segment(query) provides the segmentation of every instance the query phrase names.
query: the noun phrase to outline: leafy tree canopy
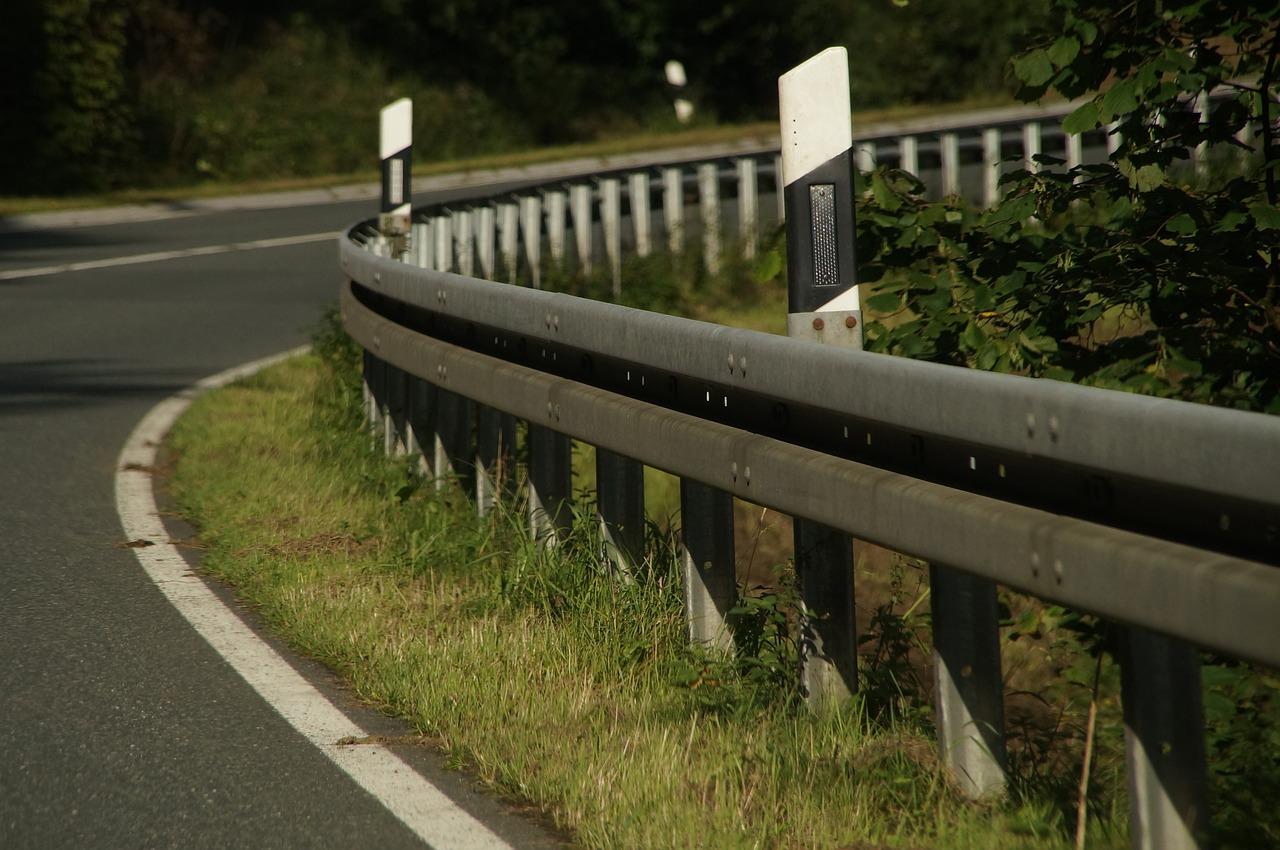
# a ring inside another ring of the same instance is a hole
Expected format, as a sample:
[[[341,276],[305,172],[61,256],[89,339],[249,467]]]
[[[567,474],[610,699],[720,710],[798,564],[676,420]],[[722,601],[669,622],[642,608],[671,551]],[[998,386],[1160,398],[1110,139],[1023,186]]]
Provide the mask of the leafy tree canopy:
[[[878,171],[861,206],[860,248],[872,280],[892,268],[872,306],[895,315],[868,328],[871,348],[916,357],[1280,413],[1280,287],[1277,282],[1280,211],[1277,204],[1275,131],[1280,4],[1271,0],[1203,0],[1187,3],[1056,0],[1051,31],[1010,64],[1025,99],[1055,92],[1085,101],[1066,121],[1068,131],[1116,133],[1120,144],[1107,162],[1065,170],[1063,158],[1041,154],[1034,167],[1005,175],[1003,201],[992,210],[972,211],[954,199],[942,204],[926,204],[914,179],[900,172]]]

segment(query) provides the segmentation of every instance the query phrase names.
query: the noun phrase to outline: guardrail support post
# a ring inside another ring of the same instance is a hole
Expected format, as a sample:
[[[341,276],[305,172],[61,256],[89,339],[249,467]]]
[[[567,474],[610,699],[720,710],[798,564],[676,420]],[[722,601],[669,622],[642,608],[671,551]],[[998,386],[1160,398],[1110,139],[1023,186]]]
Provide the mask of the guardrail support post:
[[[758,209],[759,204],[758,197],[757,164],[753,158],[741,158],[736,163],[738,187],[739,232],[742,253],[745,258],[754,258],[756,254],[759,216]]]
[[[614,302],[619,302],[621,295],[621,225],[620,180],[611,177],[600,180],[601,198],[601,215],[606,257],[610,267],[612,286],[612,295]]]
[[[997,127],[990,127],[982,130],[983,182],[983,202],[986,207],[991,208],[998,204],[1000,199],[1000,192],[999,181],[1001,174],[1001,130]]]
[[[643,560],[645,536],[644,493],[644,465],[624,456],[596,447],[596,479],[598,516],[607,557],[617,572],[627,576]]]
[[[423,379],[410,375],[408,379],[406,414],[406,443],[408,452],[412,455],[418,455],[418,470],[430,478],[433,474],[431,465],[434,459],[435,436],[433,419],[435,387]]]
[[[387,415],[384,436],[384,450],[388,456],[402,456],[408,453],[407,435],[408,431],[407,408],[407,373],[387,363],[386,372]]]
[[[592,212],[592,187],[588,184],[575,184],[570,187],[570,206],[579,266],[583,275],[590,275],[593,266],[592,259],[592,251],[594,240],[594,232]]]
[[[719,172],[717,163],[702,163],[697,166],[697,173],[701,214],[703,259],[705,268],[713,275],[720,271],[720,213]]]
[[[857,143],[856,150],[856,165],[859,171],[866,172],[870,172],[874,170],[876,166],[876,147],[874,141],[866,141]]]
[[[571,525],[572,519],[571,501],[572,491],[571,445],[568,437],[549,428],[530,422],[528,428],[528,450],[529,516],[531,533],[534,538],[554,544]]]
[[[1027,121],[1022,128],[1024,163],[1027,170],[1033,173],[1040,171],[1040,164],[1034,161],[1034,157],[1041,153],[1041,124],[1036,121]]]
[[[542,209],[541,198],[535,195],[520,197],[521,219],[520,229],[523,235],[526,257],[529,264],[532,288],[541,289],[541,241]]]
[[[476,250],[481,276],[486,279],[491,280],[495,279],[496,271],[495,242],[495,209],[490,206],[484,206],[476,210]]]
[[[472,212],[465,210],[460,210],[452,214],[457,261],[459,274],[468,277],[473,276],[475,255],[472,229],[473,219]]]
[[[735,568],[733,498],[726,492],[684,477],[680,482],[681,528],[681,557],[686,619],[690,641],[712,650],[728,653],[733,650],[733,639],[728,616],[738,599]]]
[[[628,180],[629,184],[628,188],[629,200],[635,238],[635,252],[638,257],[648,257],[651,252],[650,178],[647,172],[641,171],[630,174]]]
[[[370,434],[376,435],[380,428],[380,412],[381,406],[379,381],[381,368],[380,362],[367,348],[363,353],[363,398],[365,407],[366,421]]]
[[[999,615],[995,583],[936,564],[930,568],[936,722],[941,759],[968,797],[980,798],[1001,793],[1006,782],[1003,707],[1003,687],[999,641]]]
[[[679,254],[684,248],[684,211],[683,178],[682,170],[678,167],[666,167],[662,169],[664,226],[666,231],[668,249],[673,254]]]
[[[1065,151],[1066,167],[1068,171],[1081,165],[1083,152],[1082,149],[1082,138],[1080,134],[1065,134]]]
[[[1116,121],[1107,125],[1107,130],[1106,145],[1109,157],[1115,155],[1118,151],[1121,145],[1123,138],[1120,128],[1120,122]]]
[[[918,145],[918,138],[908,135],[900,137],[898,141],[899,167],[902,171],[918,176],[919,172]]]
[[[555,189],[544,193],[544,203],[546,211],[548,246],[552,262],[558,267],[563,268],[565,262],[567,235],[567,202],[566,193],[561,189]]]
[[[779,78],[783,179],[787,208],[788,336],[861,349],[861,310],[855,271],[854,236],[852,134],[847,52],[842,46],[827,49]],[[795,566],[804,613],[798,628],[802,686],[811,708],[824,708],[845,703],[856,688],[856,644],[854,611],[852,542],[848,535],[797,516],[794,523]]]
[[[433,469],[436,489],[441,491],[452,481],[457,481],[464,491],[468,493],[474,455],[471,445],[473,418],[473,404],[469,399],[442,388],[436,388],[434,424],[435,430]]]
[[[449,272],[453,270],[453,244],[451,221],[450,216],[446,214],[434,217],[432,221],[435,239],[434,259],[435,270]]]
[[[429,267],[428,257],[433,246],[430,243],[430,224],[421,221],[411,224],[410,238],[411,260],[413,265],[422,268]]]
[[[941,133],[939,139],[941,163],[942,192],[943,198],[960,194],[960,170],[958,137],[955,132]]]
[[[517,283],[519,234],[518,229],[519,208],[515,202],[504,202],[497,205],[498,224],[500,231],[500,248],[501,256],[508,282],[513,284]]]
[[[1208,821],[1205,772],[1206,766],[1199,657],[1196,649],[1184,641],[1134,626],[1121,627],[1120,654],[1127,768],[1130,796],[1130,841],[1134,850],[1195,850],[1202,847]]]
[[[514,418],[487,405],[475,405],[476,433],[475,466],[475,495],[479,516],[488,515],[503,494],[509,495],[513,491],[515,461],[514,457],[515,435]]]

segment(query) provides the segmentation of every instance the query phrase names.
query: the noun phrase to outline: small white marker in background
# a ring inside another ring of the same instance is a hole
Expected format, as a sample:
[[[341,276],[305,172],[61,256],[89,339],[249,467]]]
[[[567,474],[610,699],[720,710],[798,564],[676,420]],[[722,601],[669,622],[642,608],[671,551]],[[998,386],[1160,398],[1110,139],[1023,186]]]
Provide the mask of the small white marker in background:
[[[685,89],[688,83],[686,72],[682,63],[677,60],[669,60],[663,68],[668,85],[677,90]],[[686,97],[674,97],[674,104],[675,113],[678,121],[683,124],[691,120],[695,111],[693,103]]]

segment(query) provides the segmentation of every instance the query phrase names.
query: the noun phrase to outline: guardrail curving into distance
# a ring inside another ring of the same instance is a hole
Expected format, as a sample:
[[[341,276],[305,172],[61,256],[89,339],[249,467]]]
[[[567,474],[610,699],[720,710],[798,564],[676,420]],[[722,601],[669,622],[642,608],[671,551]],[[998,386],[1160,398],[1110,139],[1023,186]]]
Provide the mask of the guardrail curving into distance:
[[[725,613],[735,604],[732,497],[747,499],[797,518],[797,572],[808,614],[802,625],[806,696],[815,704],[843,700],[856,686],[849,535],[931,562],[939,750],[961,785],[974,797],[999,792],[1005,780],[996,582],[1103,617],[1119,626],[1134,847],[1200,847],[1207,820],[1199,648],[1277,667],[1280,656],[1280,420],[1274,417],[871,354],[840,343],[860,340],[855,294],[793,310],[822,333],[787,338],[684,319],[538,289],[551,265],[589,272],[602,261],[619,293],[624,256],[695,245],[712,269],[727,249],[754,252],[758,233],[788,218],[788,244],[810,246],[809,287],[851,235],[851,222],[821,206],[840,164],[889,162],[917,172],[934,192],[993,202],[1001,157],[1060,151],[1069,164],[1107,156],[1107,134],[1065,135],[1058,124],[1072,104],[997,110],[848,131],[847,118],[783,105],[783,115],[833,128],[838,143],[820,169],[796,175],[806,141],[706,160],[654,160],[644,167],[571,176],[528,189],[400,214],[405,191],[383,190],[383,221],[357,223],[340,240],[343,324],[365,350],[366,407],[389,452],[419,454],[426,474],[470,480],[481,512],[513,481],[516,419],[527,423],[527,485],[532,533],[553,539],[570,518],[570,439],[596,446],[597,507],[610,551],[622,570],[641,551],[644,464],[681,477],[682,556],[689,638],[727,651],[733,644]],[[400,165],[383,169],[408,185],[408,146],[391,145]],[[830,295],[849,290],[852,269],[838,264]],[[842,50],[810,61],[842,70]]]

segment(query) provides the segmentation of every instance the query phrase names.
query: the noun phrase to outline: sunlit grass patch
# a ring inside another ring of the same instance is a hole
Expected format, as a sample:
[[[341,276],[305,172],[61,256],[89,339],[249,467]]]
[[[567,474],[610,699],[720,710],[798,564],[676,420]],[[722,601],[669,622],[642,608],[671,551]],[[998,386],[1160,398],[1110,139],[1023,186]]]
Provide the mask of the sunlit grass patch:
[[[548,550],[525,539],[518,509],[479,520],[461,493],[423,485],[408,463],[383,458],[361,427],[352,362],[309,355],[199,400],[172,435],[177,462],[172,489],[209,546],[204,568],[230,582],[290,644],[332,666],[362,698],[404,718],[460,767],[506,795],[534,803],[590,847],[1060,847],[1068,844],[1060,813],[1043,804],[965,802],[951,789],[938,765],[930,730],[919,717],[872,718],[862,702],[841,713],[813,716],[792,697],[793,672],[785,645],[765,657],[765,671],[690,650],[685,642],[678,576],[669,538],[652,529],[647,566],[629,583],[617,581],[605,566],[588,509],[562,546]]]

